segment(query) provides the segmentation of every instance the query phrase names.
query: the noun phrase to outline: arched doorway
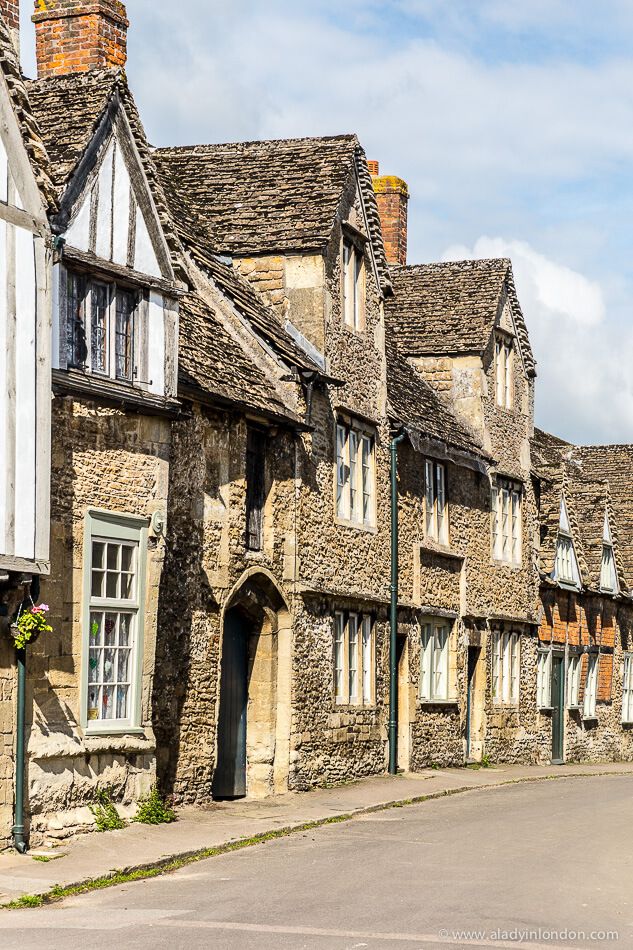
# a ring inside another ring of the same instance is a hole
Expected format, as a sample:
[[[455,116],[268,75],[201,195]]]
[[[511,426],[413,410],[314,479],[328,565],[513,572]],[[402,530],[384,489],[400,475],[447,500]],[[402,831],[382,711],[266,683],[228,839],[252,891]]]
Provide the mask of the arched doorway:
[[[291,640],[290,618],[285,601],[271,576],[267,573],[257,570],[245,576],[229,598],[224,612],[217,728],[217,753],[213,784],[213,798],[262,797],[287,790],[290,752]]]

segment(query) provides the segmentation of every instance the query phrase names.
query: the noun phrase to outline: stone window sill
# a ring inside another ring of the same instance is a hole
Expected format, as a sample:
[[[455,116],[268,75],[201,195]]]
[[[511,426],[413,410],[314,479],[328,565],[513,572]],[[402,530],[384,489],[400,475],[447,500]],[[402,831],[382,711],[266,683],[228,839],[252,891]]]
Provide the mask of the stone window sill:
[[[338,526],[352,529],[366,534],[375,535],[378,533],[378,528],[375,524],[369,525],[337,517],[335,519],[335,524]]]
[[[459,560],[461,561],[465,559],[464,555],[457,552],[449,546],[443,545],[430,539],[426,539],[420,543],[420,552],[435,554],[450,559]]]

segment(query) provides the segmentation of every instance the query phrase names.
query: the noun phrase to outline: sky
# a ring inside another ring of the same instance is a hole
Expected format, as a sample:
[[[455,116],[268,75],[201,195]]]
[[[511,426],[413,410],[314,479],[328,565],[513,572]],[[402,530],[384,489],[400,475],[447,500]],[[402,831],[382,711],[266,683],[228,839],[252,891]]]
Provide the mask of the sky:
[[[491,256],[510,256],[538,367],[536,423],[576,443],[633,442],[633,3],[629,0],[388,0],[228,0],[127,0],[130,22],[128,76],[150,140],[155,146],[357,132],[369,158],[380,160],[381,173],[399,175],[409,183],[409,263]],[[23,0],[23,67],[33,75],[32,0]]]

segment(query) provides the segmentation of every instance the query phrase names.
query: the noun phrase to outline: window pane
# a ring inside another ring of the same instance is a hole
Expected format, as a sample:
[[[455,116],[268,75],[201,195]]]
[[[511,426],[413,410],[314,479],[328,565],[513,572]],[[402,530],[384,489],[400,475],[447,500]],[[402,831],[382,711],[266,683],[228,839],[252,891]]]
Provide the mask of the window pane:
[[[438,541],[443,544],[448,545],[448,522],[446,500],[446,473],[445,466],[437,463],[436,468],[437,511],[438,531]]]
[[[335,694],[336,699],[341,700],[344,698],[343,693],[344,651],[344,615],[338,612],[335,616],[334,662],[334,672]]]
[[[369,436],[362,436],[362,476],[363,498],[363,523],[370,524],[373,520],[373,439]]]
[[[505,348],[505,368],[504,391],[504,404],[506,408],[510,408],[512,404],[512,394],[511,390],[512,386],[512,348],[510,344],[506,344]]]
[[[91,332],[92,368],[94,372],[108,373],[108,317],[109,289],[108,285],[94,282],[91,286]]]
[[[501,636],[498,632],[492,634],[492,690],[493,700],[500,701],[501,697],[501,682],[502,678],[501,673]]]
[[[85,310],[86,282],[84,277],[69,271],[67,275],[66,314],[66,359],[68,367],[84,368],[87,360],[87,353],[85,327]]]
[[[133,322],[136,299],[136,294],[118,288],[116,294],[116,347],[115,358],[117,378],[131,380],[133,375]]]
[[[337,515],[341,517],[347,517],[349,512],[348,502],[349,488],[349,470],[347,462],[348,438],[348,432],[347,428],[339,424],[337,427],[336,445],[337,457]]]
[[[500,495],[498,487],[492,487],[491,503],[493,555],[496,559],[500,559],[501,554],[500,520],[499,515]]]
[[[349,682],[349,697],[351,702],[358,700],[358,649],[359,645],[358,636],[358,614],[350,614],[348,622],[349,649],[348,658]]]
[[[425,624],[422,629],[421,638],[421,657],[420,690],[421,698],[426,699],[431,699],[432,655],[432,642],[431,627],[429,624]]]
[[[350,519],[356,522],[360,521],[358,490],[358,464],[359,438],[358,434],[354,429],[350,429],[349,436],[349,475],[350,497]]]
[[[433,463],[429,460],[425,460],[425,524],[427,536],[434,539],[437,538],[435,512],[435,491],[434,472]]]
[[[368,705],[372,700],[372,621],[370,616],[364,616],[362,622],[362,646],[363,702]]]

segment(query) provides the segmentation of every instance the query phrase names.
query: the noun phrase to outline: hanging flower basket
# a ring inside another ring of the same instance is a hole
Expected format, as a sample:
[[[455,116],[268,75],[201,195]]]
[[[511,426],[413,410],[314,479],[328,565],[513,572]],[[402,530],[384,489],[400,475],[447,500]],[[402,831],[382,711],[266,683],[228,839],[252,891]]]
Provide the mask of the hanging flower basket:
[[[35,643],[41,634],[52,632],[52,627],[48,624],[46,616],[49,610],[48,605],[44,604],[37,606],[31,600],[31,606],[25,609],[21,606],[15,621],[10,627],[10,633],[14,640],[16,649],[24,649],[26,645]]]

